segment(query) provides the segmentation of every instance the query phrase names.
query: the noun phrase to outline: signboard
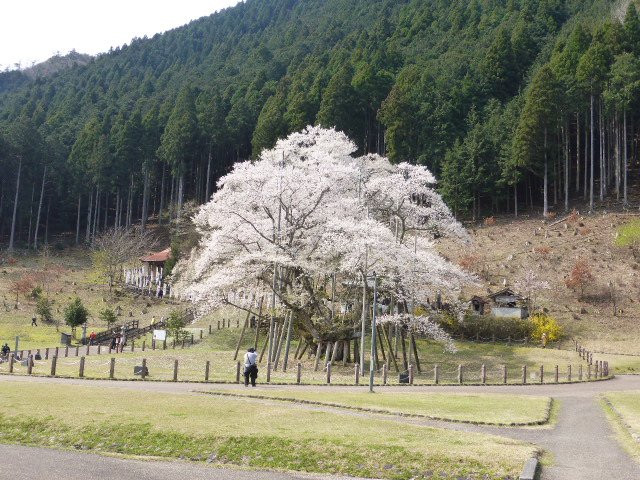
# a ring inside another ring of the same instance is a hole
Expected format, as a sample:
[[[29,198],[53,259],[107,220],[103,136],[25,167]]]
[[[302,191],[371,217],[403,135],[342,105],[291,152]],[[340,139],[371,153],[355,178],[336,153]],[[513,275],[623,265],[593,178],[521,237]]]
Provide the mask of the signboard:
[[[165,330],[153,330],[153,339],[157,341],[165,341],[167,336],[167,331]]]

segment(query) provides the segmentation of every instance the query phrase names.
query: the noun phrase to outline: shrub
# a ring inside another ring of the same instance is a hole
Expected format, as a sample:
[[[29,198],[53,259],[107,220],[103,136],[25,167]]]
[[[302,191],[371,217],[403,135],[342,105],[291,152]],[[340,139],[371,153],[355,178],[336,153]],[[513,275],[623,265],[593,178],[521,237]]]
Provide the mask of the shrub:
[[[638,259],[640,256],[640,220],[633,220],[619,228],[616,236],[615,245],[619,247],[630,247],[633,253],[634,258]]]
[[[186,318],[184,312],[175,308],[170,314],[167,320],[166,327],[172,337],[179,339],[183,337],[185,332],[183,330],[186,324]]]
[[[32,290],[29,296],[36,300],[40,299],[41,296],[43,291],[41,286],[35,286]]]
[[[534,340],[541,341],[543,333],[546,333],[547,341],[555,341],[561,338],[562,334],[562,328],[554,317],[551,316],[544,313],[536,313],[531,317],[531,321],[534,327],[531,335]]]
[[[116,313],[115,313],[113,309],[109,308],[105,308],[105,309],[99,312],[99,318],[106,323],[107,328],[109,328],[114,324],[116,323],[117,319]]]
[[[589,265],[585,260],[579,259],[574,265],[568,277],[566,278],[565,283],[567,287],[573,290],[580,289],[580,298],[584,297],[584,289],[592,282],[594,278]]]
[[[48,322],[53,322],[53,316],[51,311],[51,307],[54,302],[42,296],[37,297],[36,310],[36,314],[40,316],[43,321]]]
[[[76,328],[82,324],[86,323],[88,316],[88,311],[81,302],[80,298],[77,297],[65,308],[64,313],[65,323],[71,327],[74,334],[76,329]]]
[[[525,319],[511,318],[502,318],[487,316],[466,315],[461,323],[456,316],[446,312],[438,321],[441,327],[448,333],[452,335],[464,335],[465,338],[472,339],[478,338],[487,340],[494,339],[504,341],[509,339],[514,340],[522,340],[531,336],[533,329],[533,324],[529,321]]]

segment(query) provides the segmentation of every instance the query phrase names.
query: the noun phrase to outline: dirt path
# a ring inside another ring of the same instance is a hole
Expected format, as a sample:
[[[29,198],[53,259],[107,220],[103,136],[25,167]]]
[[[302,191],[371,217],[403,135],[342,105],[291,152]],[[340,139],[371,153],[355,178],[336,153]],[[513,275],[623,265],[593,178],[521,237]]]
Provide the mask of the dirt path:
[[[382,418],[397,422],[463,431],[487,433],[526,441],[538,445],[553,455],[553,465],[544,468],[542,480],[600,480],[604,478],[611,480],[629,480],[640,479],[640,466],[629,457],[619,444],[598,402],[598,395],[613,391],[640,390],[640,376],[619,376],[609,381],[574,384],[516,386],[518,385],[497,386],[383,387],[383,391],[415,392],[492,393],[551,396],[560,403],[557,424],[552,428],[503,428],[472,425],[368,413],[329,407],[296,404],[296,408],[309,408],[338,414]],[[89,385],[110,388],[122,388],[154,392],[189,394],[194,395],[196,391],[236,389],[236,385],[210,385],[185,383],[126,381],[94,381],[40,377],[24,377],[0,375],[0,381],[17,381],[74,385]],[[322,387],[333,390],[365,392],[362,387],[275,386],[263,385],[255,390],[266,396],[270,390],[317,390]],[[246,399],[241,401],[264,401],[268,400]]]

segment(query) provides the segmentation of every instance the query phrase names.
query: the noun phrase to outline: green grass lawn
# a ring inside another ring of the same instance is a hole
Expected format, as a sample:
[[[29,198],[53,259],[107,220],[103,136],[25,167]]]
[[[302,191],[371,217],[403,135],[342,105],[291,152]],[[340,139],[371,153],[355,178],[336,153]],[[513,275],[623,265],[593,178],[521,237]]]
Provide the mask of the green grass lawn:
[[[257,405],[250,399],[229,399],[206,395],[147,393],[118,388],[27,384],[19,382],[3,382],[0,392],[0,442],[89,450],[97,452],[169,458],[182,458],[201,461],[211,457],[214,461],[258,468],[272,468],[311,472],[334,473],[388,479],[433,478],[496,478],[515,477],[528,457],[536,452],[533,446],[499,437],[407,425],[385,420],[366,419],[299,408],[291,405]]]
[[[379,391],[373,394],[366,392],[319,391],[301,390],[270,390],[258,392],[260,396],[276,399],[298,400],[351,407],[388,411],[394,413],[413,414],[449,420],[495,424],[524,424],[547,423],[551,399],[547,397],[524,396],[493,394],[405,393]],[[230,394],[253,396],[255,392],[238,389],[222,391]]]

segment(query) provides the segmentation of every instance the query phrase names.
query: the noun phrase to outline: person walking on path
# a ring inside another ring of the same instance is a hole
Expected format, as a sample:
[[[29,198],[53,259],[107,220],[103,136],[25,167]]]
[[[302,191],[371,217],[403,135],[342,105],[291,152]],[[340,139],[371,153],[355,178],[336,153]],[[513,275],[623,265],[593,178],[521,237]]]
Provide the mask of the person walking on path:
[[[256,387],[256,379],[258,374],[257,361],[258,356],[255,350],[255,348],[251,347],[244,356],[244,367],[245,387],[247,387],[250,379],[252,387]]]

